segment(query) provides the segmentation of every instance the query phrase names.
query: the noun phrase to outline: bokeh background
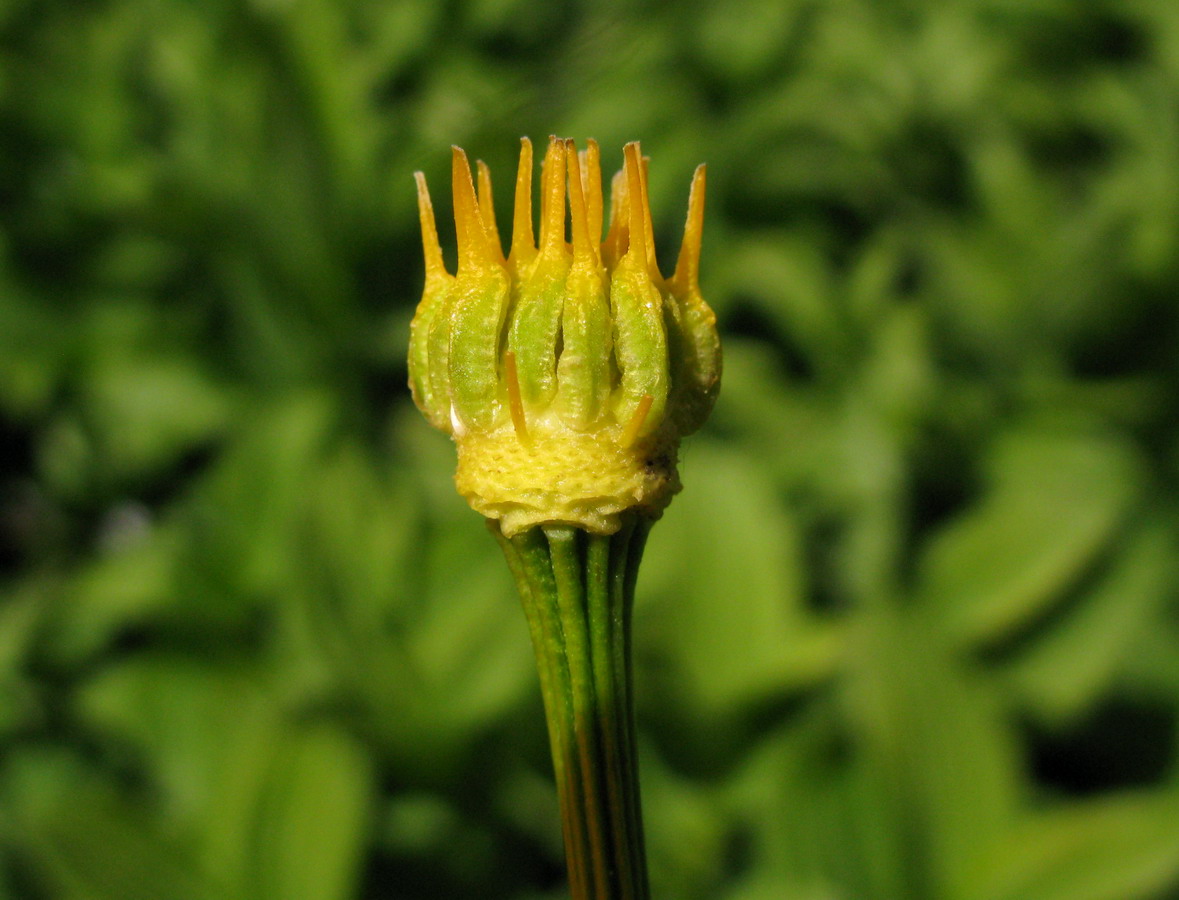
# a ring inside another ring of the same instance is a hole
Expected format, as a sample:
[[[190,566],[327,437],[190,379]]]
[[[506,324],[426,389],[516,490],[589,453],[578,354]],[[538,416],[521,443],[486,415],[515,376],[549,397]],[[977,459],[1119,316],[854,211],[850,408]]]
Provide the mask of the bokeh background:
[[[626,140],[643,140],[663,267],[674,262],[693,166],[710,164],[703,285],[724,331],[727,373],[714,419],[684,450],[684,490],[654,532],[639,587],[637,679],[648,840],[656,896],[668,900],[1175,900],[1179,893],[1179,5],[1165,0],[738,0],[722,3],[369,0],[6,0],[0,13],[0,890],[2,900],[556,900],[563,896],[561,844],[527,632],[498,549],[451,486],[452,447],[414,411],[404,387],[407,328],[422,280],[411,171],[424,169],[445,212],[451,143],[487,161],[497,176],[503,228],[519,135],[597,137],[612,169]]]

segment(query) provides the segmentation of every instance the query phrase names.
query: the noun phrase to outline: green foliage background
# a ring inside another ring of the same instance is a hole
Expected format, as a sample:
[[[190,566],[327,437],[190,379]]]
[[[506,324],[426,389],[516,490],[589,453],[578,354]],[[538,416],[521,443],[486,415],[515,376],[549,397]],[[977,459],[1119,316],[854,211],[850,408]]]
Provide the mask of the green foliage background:
[[[363,0],[7,0],[0,20],[0,898],[30,900],[303,900],[561,897],[561,845],[527,633],[498,548],[451,488],[452,448],[410,407],[402,358],[422,273],[410,172],[424,168],[445,211],[450,143],[486,159],[499,178],[503,225],[519,135],[596,137],[616,165],[624,140],[643,139],[665,268],[672,262],[694,164],[711,166],[703,282],[726,339],[725,390],[710,426],[685,447],[682,493],[652,535],[636,621],[645,798],[656,896],[670,900],[1160,900],[1179,898],[1179,307],[1179,5],[1165,0],[738,0],[722,3]]]

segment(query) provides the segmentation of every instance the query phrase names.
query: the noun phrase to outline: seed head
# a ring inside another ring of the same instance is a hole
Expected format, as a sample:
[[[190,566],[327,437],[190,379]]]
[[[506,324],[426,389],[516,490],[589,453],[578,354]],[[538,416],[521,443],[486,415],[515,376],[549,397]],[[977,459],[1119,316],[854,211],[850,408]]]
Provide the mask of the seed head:
[[[532,145],[523,138],[517,175],[510,251],[505,258],[494,218],[489,170],[479,161],[477,191],[465,152],[453,147],[452,188],[458,250],[458,269],[452,276],[444,264],[424,175],[415,173],[425,260],[425,289],[411,325],[409,372],[414,401],[432,424],[453,436],[458,447],[457,487],[479,513],[498,520],[508,537],[536,524],[562,522],[607,535],[618,529],[620,512],[636,507],[657,516],[680,487],[675,464],[679,439],[700,427],[712,409],[719,387],[721,356],[714,315],[701,296],[698,281],[705,187],[705,166],[698,167],[692,182],[686,228],[675,274],[665,280],[656,263],[648,197],[647,162],[636,142],[625,145],[623,169],[612,180],[609,224],[605,236],[599,150],[595,141],[578,153],[572,141],[551,137],[541,167],[539,230],[534,238],[532,210]]]

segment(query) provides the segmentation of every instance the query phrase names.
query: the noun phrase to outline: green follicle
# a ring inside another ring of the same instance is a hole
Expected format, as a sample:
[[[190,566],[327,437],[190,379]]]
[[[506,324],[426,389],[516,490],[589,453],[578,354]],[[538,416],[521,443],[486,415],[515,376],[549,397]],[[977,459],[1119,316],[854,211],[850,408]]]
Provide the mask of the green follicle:
[[[450,315],[449,347],[447,361],[452,412],[464,428],[490,429],[499,418],[499,338],[507,311],[510,283],[493,225],[490,229],[484,221],[466,157],[461,149],[454,147],[452,171],[459,262]],[[489,180],[484,190],[484,206],[490,206]]]
[[[678,431],[684,435],[696,432],[710,414],[719,391],[721,368],[721,357],[719,337],[716,330],[715,316],[700,297],[698,291],[684,296],[673,295],[673,301],[679,305],[681,328],[679,332],[680,358],[677,377],[680,389],[675,408],[675,419]]]
[[[629,423],[646,395],[652,398],[645,420],[637,436],[642,437],[654,431],[663,420],[669,385],[667,337],[664,324],[662,297],[645,272],[645,265],[629,251],[615,272],[611,285],[611,309],[614,320],[614,348],[621,382],[612,404],[616,421]]]
[[[499,355],[499,336],[506,311],[509,286],[507,274],[501,269],[490,271],[468,282],[460,272],[455,289],[455,299],[451,318],[449,364],[451,399],[455,413],[465,427],[487,429],[496,423],[500,412]]]
[[[428,283],[411,325],[410,342],[410,387],[416,403],[426,414],[431,424],[444,430],[449,430],[449,401],[447,395],[436,393],[429,366],[429,335],[440,310],[447,308],[453,282],[449,279]],[[439,387],[443,384],[443,380],[439,378]]]
[[[421,233],[422,233],[426,280],[425,289],[410,326],[409,372],[411,390],[415,401],[435,427],[449,432],[449,396],[446,385],[446,373],[444,367],[432,374],[430,366],[431,356],[429,348],[430,335],[436,321],[441,316],[445,327],[454,278],[446,271],[437,234],[434,212],[423,172],[415,172]]]
[[[610,293],[617,363],[620,374],[619,390],[613,402],[615,417],[621,423],[630,423],[642,405],[646,410],[635,438],[652,434],[663,421],[670,384],[668,341],[664,316],[664,298],[652,279],[652,272],[658,277],[651,254],[647,214],[642,205],[643,191],[642,160],[636,142],[624,147],[625,165],[623,182],[616,186],[617,207],[612,208],[614,245],[617,249],[625,239],[627,246],[613,273]]]
[[[522,285],[515,300],[512,321],[508,337],[508,348],[516,354],[521,393],[525,402],[532,406],[548,406],[557,392],[557,354],[569,261],[564,255],[548,255],[543,253],[536,261],[531,277]]]
[[[563,422],[576,429],[584,430],[596,424],[607,402],[613,380],[611,320],[605,286],[607,277],[599,259],[598,240],[601,225],[600,218],[591,216],[585,200],[586,190],[600,189],[595,144],[582,161],[568,140],[566,147],[573,254],[573,262],[566,281],[566,295],[562,315],[562,351],[558,365],[558,406]]]
[[[668,292],[662,291],[663,299],[664,321],[668,347],[669,391],[667,402],[669,417],[679,431],[681,406],[689,389],[689,369],[692,364],[692,351],[690,339],[683,333],[682,322],[682,307]]]
[[[697,430],[710,414],[719,391],[722,362],[720,344],[715,315],[701,295],[698,280],[706,186],[706,169],[701,164],[694,174],[689,197],[689,208],[675,274],[667,283],[670,299],[678,310],[681,359],[679,376],[681,387],[674,413],[675,422],[680,434],[689,434]]]
[[[598,421],[605,406],[612,386],[612,342],[610,313],[601,273],[575,263],[567,282],[567,292],[562,315],[562,352],[558,365],[559,392],[557,403],[562,418],[569,426],[581,430],[591,427]]]
[[[526,404],[538,406],[551,404],[557,390],[557,362],[562,314],[566,295],[566,281],[570,267],[570,258],[565,242],[565,200],[566,150],[563,141],[552,140],[545,155],[542,178],[542,204],[538,254],[532,263],[514,304],[513,319],[508,339],[508,348],[516,354],[521,393]]]
[[[454,307],[455,293],[452,285],[450,290],[440,296],[434,308],[426,338],[427,376],[430,397],[443,423],[439,427],[448,432],[452,431],[452,401],[449,362],[452,315]],[[431,410],[431,420],[434,414]]]

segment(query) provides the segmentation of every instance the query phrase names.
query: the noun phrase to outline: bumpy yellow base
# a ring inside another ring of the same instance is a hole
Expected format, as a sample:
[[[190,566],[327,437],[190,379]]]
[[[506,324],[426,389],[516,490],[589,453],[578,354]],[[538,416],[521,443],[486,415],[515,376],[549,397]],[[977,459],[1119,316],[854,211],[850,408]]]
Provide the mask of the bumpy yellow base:
[[[470,433],[458,439],[457,488],[475,510],[487,517],[500,520],[502,532],[510,537],[539,524],[558,523],[575,525],[595,534],[612,534],[621,527],[620,512],[637,507],[657,517],[680,487],[676,466],[676,442],[655,435],[625,449],[619,445],[621,428],[610,428],[590,434],[562,430],[532,433],[528,442],[523,444],[510,426],[491,433]]]

